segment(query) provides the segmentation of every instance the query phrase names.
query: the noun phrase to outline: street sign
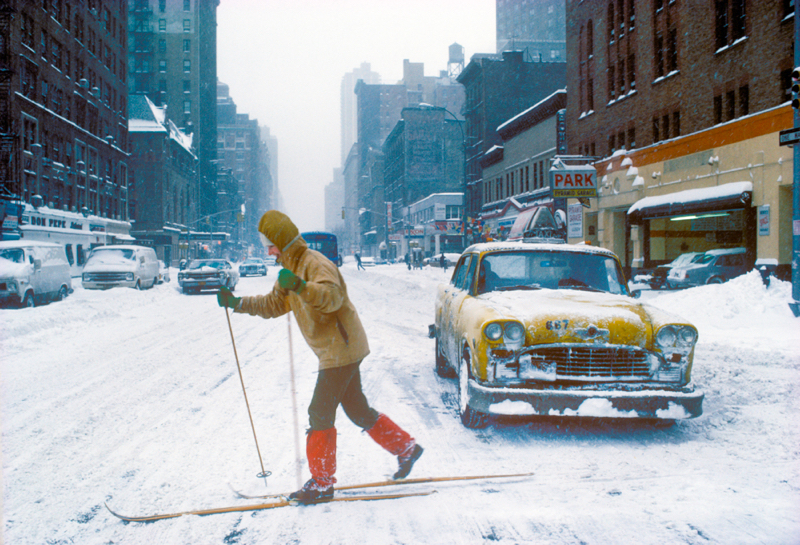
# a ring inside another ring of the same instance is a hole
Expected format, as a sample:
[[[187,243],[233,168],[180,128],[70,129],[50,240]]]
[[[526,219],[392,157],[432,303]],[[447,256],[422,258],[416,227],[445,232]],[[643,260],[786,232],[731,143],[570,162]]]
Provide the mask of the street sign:
[[[590,165],[563,165],[563,163],[557,162],[561,168],[555,165],[550,170],[550,179],[553,198],[578,198],[597,197],[596,172],[594,167]]]
[[[793,145],[800,142],[800,127],[796,128],[793,128],[780,131],[779,136],[779,145],[784,146],[784,145],[788,146]]]

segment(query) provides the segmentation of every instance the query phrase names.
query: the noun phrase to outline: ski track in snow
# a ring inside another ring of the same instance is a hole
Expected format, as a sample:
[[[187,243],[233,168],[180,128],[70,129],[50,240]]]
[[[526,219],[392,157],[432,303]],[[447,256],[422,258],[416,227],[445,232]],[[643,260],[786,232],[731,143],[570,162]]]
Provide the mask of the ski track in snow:
[[[439,269],[408,271],[404,265],[377,266],[361,272],[348,262],[342,270],[369,337],[371,353],[361,366],[364,389],[371,404],[407,429],[426,450],[411,476],[536,472],[529,478],[409,486],[408,490],[438,489],[432,496],[367,503],[345,503],[174,519],[147,524],[123,523],[105,510],[104,501],[120,513],[134,515],[254,503],[236,498],[226,484],[250,493],[288,492],[297,487],[287,321],[229,315],[265,470],[273,472],[264,484],[234,357],[228,323],[213,294],[182,295],[174,282],[146,290],[83,291],[78,282],[66,301],[32,309],[0,310],[0,393],[2,405],[3,531],[6,544],[107,544],[416,543],[467,544],[483,542],[565,544],[646,543],[798,543],[800,536],[800,437],[795,416],[800,408],[798,322],[789,312],[790,285],[776,281],[766,290],[755,272],[723,285],[676,292],[642,294],[645,301],[690,319],[700,331],[692,378],[706,393],[703,416],[664,428],[623,420],[502,417],[483,430],[466,430],[456,416],[456,382],[434,375],[433,341],[427,338],[427,324],[432,323],[437,283],[450,277]],[[380,480],[393,474],[397,462],[338,412],[338,479],[340,484]],[[292,320],[293,357],[301,448],[318,364]],[[272,288],[278,269],[271,268],[267,277],[242,278],[236,295],[259,294]],[[309,474],[301,451],[303,480]]]

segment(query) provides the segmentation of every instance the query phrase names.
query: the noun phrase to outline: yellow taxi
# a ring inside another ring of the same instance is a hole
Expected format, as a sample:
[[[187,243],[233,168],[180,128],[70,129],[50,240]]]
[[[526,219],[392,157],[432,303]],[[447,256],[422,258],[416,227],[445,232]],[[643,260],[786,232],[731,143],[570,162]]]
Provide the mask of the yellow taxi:
[[[435,308],[435,323],[430,326],[430,336],[435,338],[436,371],[441,377],[458,377],[458,411],[463,424],[470,428],[486,427],[490,415],[536,415],[658,419],[673,421],[702,415],[703,392],[691,383],[692,362],[698,335],[696,328],[686,320],[631,298],[616,254],[598,247],[558,243],[494,242],[474,245],[463,251],[449,283],[439,286]]]

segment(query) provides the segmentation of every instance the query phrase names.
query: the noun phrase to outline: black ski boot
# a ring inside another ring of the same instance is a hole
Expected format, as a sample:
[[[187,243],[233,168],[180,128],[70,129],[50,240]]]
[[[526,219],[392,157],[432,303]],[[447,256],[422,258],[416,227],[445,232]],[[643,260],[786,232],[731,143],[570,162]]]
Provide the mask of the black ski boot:
[[[393,479],[403,479],[410,473],[414,464],[423,453],[423,448],[420,446],[415,444],[411,452],[406,455],[402,455],[398,456],[399,467],[398,471],[394,474]]]
[[[332,499],[334,495],[334,488],[333,484],[320,483],[313,478],[310,478],[301,489],[289,495],[289,500],[304,504],[312,504],[321,501]]]

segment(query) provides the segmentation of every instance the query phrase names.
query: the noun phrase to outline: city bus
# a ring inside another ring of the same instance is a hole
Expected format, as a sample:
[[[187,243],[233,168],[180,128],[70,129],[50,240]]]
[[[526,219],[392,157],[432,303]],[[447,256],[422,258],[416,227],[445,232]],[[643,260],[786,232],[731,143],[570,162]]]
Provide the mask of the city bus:
[[[327,257],[338,266],[342,266],[342,258],[339,252],[337,236],[335,234],[327,232],[318,232],[306,232],[301,234],[303,238],[307,243],[310,248],[318,251]]]

